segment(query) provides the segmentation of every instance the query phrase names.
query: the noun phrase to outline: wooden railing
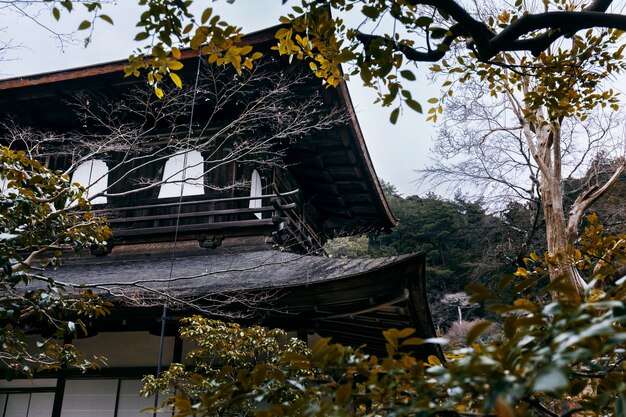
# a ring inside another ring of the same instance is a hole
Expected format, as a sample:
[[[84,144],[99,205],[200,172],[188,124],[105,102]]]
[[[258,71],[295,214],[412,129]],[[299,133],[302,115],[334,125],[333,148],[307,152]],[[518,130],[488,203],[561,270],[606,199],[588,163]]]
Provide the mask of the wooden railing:
[[[285,240],[285,244],[294,244],[298,246],[307,253],[316,253],[322,250],[323,243],[319,236],[311,227],[302,216],[298,215],[297,211],[293,210],[283,211],[289,226],[285,229],[285,233],[288,235],[286,239],[279,236],[280,239]],[[276,210],[280,210],[281,205],[286,203],[287,194],[281,194],[274,185],[274,191],[277,196],[270,200]]]
[[[303,251],[318,251],[321,247],[321,240],[313,228],[308,225],[299,213],[299,206],[294,202],[299,192],[298,189],[281,193],[274,186],[274,193],[253,197],[248,196],[211,199],[194,198],[175,202],[158,202],[118,207],[110,205],[105,208],[93,210],[94,213],[107,217],[115,237],[138,239],[144,237],[174,233],[219,233],[226,230],[240,230],[246,228],[270,227],[274,229],[274,236],[277,241],[286,245],[296,245]],[[251,200],[262,200],[261,207],[249,208]]]

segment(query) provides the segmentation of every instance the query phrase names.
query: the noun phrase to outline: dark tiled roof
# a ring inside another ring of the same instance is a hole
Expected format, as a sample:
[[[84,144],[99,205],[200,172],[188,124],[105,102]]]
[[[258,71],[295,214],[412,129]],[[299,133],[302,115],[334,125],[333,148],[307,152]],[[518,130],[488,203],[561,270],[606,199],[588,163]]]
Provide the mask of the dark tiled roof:
[[[181,294],[190,293],[219,293],[243,290],[247,291],[291,287],[344,279],[380,269],[407,257],[394,257],[370,259],[339,259],[302,255],[272,250],[254,250],[228,253],[223,251],[196,253],[175,256],[165,253],[155,255],[150,253],[121,256],[92,257],[75,260],[70,259],[64,266],[45,274],[60,281],[75,284],[129,287],[140,285],[153,289],[167,289]]]
[[[295,254],[268,249],[261,245],[244,248],[225,245],[213,250],[202,249],[194,242],[181,242],[173,255],[167,244],[148,244],[125,246],[114,249],[112,254],[102,257],[86,256],[67,259],[66,264],[56,270],[45,271],[48,276],[75,285],[97,286],[110,290],[123,308],[116,308],[112,316],[99,325],[103,330],[127,327],[158,324],[156,306],[166,298],[158,295],[169,294],[168,302],[180,300],[181,304],[174,309],[199,310],[211,315],[244,314],[238,318],[288,329],[308,329],[339,342],[357,346],[366,343],[372,353],[385,354],[385,342],[381,335],[383,330],[392,327],[415,327],[419,336],[424,338],[436,336],[425,295],[425,258],[422,254],[370,259],[339,259]],[[416,348],[416,354],[424,357],[431,354],[442,355],[438,345],[425,345]],[[151,309],[137,309],[143,306]]]

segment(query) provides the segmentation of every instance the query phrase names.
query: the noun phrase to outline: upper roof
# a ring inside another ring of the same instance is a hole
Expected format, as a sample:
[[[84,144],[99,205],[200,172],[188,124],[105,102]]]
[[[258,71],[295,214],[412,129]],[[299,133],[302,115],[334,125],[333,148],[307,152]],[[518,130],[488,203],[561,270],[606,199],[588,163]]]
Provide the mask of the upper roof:
[[[289,171],[298,183],[305,200],[313,204],[323,220],[328,235],[367,230],[386,230],[396,225],[398,221],[393,215],[384,196],[367,149],[345,81],[340,81],[338,88],[323,88],[319,80],[312,78],[304,94],[312,88],[322,92],[327,102],[337,104],[347,111],[349,122],[344,126],[291,144],[287,152]],[[80,91],[88,91],[106,95],[118,94],[144,81],[134,77],[124,78],[123,69],[128,62],[124,60],[65,70],[9,79],[0,80],[0,115],[20,115],[32,126],[59,130],[66,129],[77,123],[68,102],[72,95]],[[274,40],[275,28],[269,28],[244,37],[243,43],[252,45],[259,50],[268,51]],[[182,61],[197,58],[197,51],[187,50],[182,52]],[[288,68],[287,60],[277,59],[278,68]]]

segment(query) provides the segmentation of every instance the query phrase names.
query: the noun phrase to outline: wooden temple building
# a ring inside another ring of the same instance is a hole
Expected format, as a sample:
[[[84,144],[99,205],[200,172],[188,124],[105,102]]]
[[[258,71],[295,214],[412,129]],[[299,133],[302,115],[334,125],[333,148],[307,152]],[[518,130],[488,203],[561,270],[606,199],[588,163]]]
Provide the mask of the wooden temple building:
[[[64,265],[48,274],[61,281],[109,288],[116,305],[111,315],[89,323],[89,337],[72,341],[80,351],[108,356],[108,367],[94,373],[82,374],[71,369],[46,377],[0,383],[0,416],[141,416],[138,410],[151,404],[137,395],[142,375],[155,372],[161,338],[164,342],[162,365],[182,361],[188,348],[177,336],[178,318],[198,312],[273,327],[280,327],[307,341],[322,336],[375,353],[385,352],[382,329],[414,327],[421,338],[436,337],[425,295],[425,258],[423,254],[375,259],[334,259],[322,255],[324,241],[336,236],[391,229],[397,222],[387,205],[369,155],[344,81],[336,88],[324,88],[319,80],[310,77],[297,85],[296,98],[316,94],[327,108],[341,109],[342,120],[331,127],[274,145],[282,163],[255,167],[253,158],[234,158],[207,174],[185,175],[190,165],[206,166],[215,155],[206,150],[178,152],[176,158],[160,158],[135,171],[137,176],[173,177],[136,194],[125,192],[141,183],[106,168],[122,158],[112,150],[105,158],[84,162],[75,170],[101,173],[86,185],[82,176],[75,177],[82,185],[109,190],[94,199],[94,210],[107,216],[114,234],[107,247],[78,257],[68,256]],[[26,126],[61,133],[81,130],[87,123],[74,113],[71,102],[77,94],[89,93],[92,107],[105,100],[115,101],[144,80],[123,76],[124,61],[0,81],[0,114]],[[244,40],[257,50],[270,51],[274,29],[252,34]],[[191,51],[184,53],[186,83],[192,85],[198,59]],[[224,127],[237,114],[238,105],[225,106],[214,123]],[[50,167],[65,169],[72,161],[60,154],[45,160]],[[292,72],[294,67],[276,58],[269,64],[274,72]],[[442,356],[439,345],[418,346],[417,354]],[[201,120],[211,102],[198,104],[194,111],[195,120]],[[171,169],[182,154],[187,164],[182,170]],[[162,303],[169,304],[162,334]],[[230,181],[239,187],[228,187]]]

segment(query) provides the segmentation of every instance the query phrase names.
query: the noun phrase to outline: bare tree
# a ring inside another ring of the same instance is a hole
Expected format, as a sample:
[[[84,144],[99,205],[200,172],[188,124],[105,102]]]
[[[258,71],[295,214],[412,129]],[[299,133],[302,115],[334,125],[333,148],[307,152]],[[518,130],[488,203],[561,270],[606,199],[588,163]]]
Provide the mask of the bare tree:
[[[207,180],[211,173],[226,165],[234,163],[259,167],[284,166],[283,158],[285,147],[298,139],[345,123],[347,116],[336,109],[328,110],[318,92],[304,98],[298,96],[298,88],[303,88],[307,78],[297,71],[286,74],[268,68],[270,64],[260,65],[237,76],[232,70],[210,65],[201,60],[197,83],[191,80],[180,89],[173,88],[161,99],[156,98],[150,89],[135,89],[126,94],[123,100],[102,100],[85,93],[78,95],[73,103],[76,116],[83,124],[82,129],[62,134],[25,127],[11,120],[3,122],[6,131],[3,141],[11,147],[24,148],[30,158],[42,160],[63,157],[66,161],[64,172],[70,175],[83,163],[96,159],[107,161],[109,182],[103,191],[89,193],[89,200],[93,201],[99,197],[123,197],[176,183],[199,184],[217,190],[245,185],[241,183],[215,184]],[[159,165],[174,157],[183,157],[191,151],[201,152],[203,160],[191,162],[166,176],[160,170],[157,176],[144,176],[147,167]],[[102,179],[98,177],[83,185],[88,189]],[[130,182],[133,186],[121,186]]]
[[[69,132],[44,131],[21,125],[15,116],[4,121],[0,159],[0,318],[13,322],[15,326],[0,333],[12,346],[0,353],[0,361],[19,371],[30,372],[34,366],[56,367],[63,363],[92,367],[94,360],[81,360],[74,351],[68,352],[56,338],[67,332],[74,333],[83,323],[66,319],[74,313],[96,316],[107,314],[110,297],[125,305],[141,306],[162,304],[219,315],[240,315],[232,305],[258,307],[272,297],[272,291],[259,292],[216,290],[200,294],[177,292],[177,283],[206,280],[224,273],[253,272],[277,263],[293,262],[293,255],[276,254],[260,261],[233,264],[189,276],[151,277],[130,282],[88,280],[83,284],[46,270],[46,265],[60,266],[62,252],[69,249],[78,250],[104,244],[111,236],[104,219],[93,215],[90,202],[98,203],[102,197],[124,201],[129,197],[148,192],[153,193],[167,185],[198,185],[202,189],[229,190],[247,183],[211,183],[211,174],[231,163],[256,167],[285,167],[283,157],[287,146],[300,138],[344,124],[348,117],[338,109],[328,109],[319,93],[311,93],[309,80],[296,71],[280,72],[271,61],[238,75],[231,69],[211,66],[200,60],[199,75],[180,89],[172,89],[159,101],[148,88],[129,91],[122,100],[107,99],[87,93],[80,94],[71,102],[80,126]],[[33,354],[24,342],[25,332],[35,329],[31,320],[37,316],[44,326],[58,330],[54,338],[42,339],[40,352]],[[107,162],[107,172],[100,171],[85,184],[70,184],[70,178],[81,166],[95,160]],[[179,157],[186,161],[169,171],[163,168],[167,161]],[[200,160],[185,157],[192,151],[201,156]],[[47,169],[46,164],[63,170],[58,172]]]
[[[615,183],[624,170],[624,155],[623,116],[618,112],[601,109],[585,109],[583,118],[564,113],[555,118],[547,104],[537,105],[530,100],[542,82],[527,76],[520,76],[513,84],[506,76],[498,81],[505,85],[497,97],[487,93],[479,80],[471,80],[456,89],[454,97],[446,101],[448,110],[434,148],[435,158],[433,164],[420,172],[434,185],[451,184],[458,186],[470,186],[471,191],[500,204],[513,200],[526,202],[535,208],[534,220],[528,225],[535,229],[540,212],[545,219],[547,248],[551,255],[565,256],[565,252],[575,244],[583,213]],[[599,155],[613,160],[610,175],[606,173],[608,166],[580,187],[568,212],[564,206],[564,182],[585,175]],[[582,292],[584,283],[576,271],[569,269],[562,271],[555,268],[553,279],[565,277]],[[535,232],[527,232],[527,244]]]

